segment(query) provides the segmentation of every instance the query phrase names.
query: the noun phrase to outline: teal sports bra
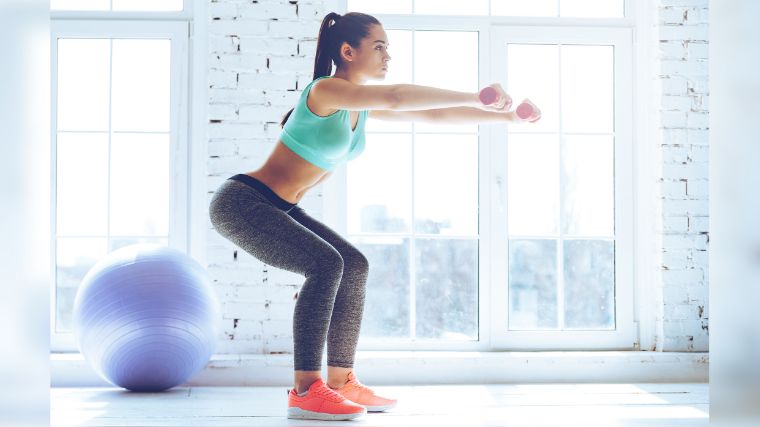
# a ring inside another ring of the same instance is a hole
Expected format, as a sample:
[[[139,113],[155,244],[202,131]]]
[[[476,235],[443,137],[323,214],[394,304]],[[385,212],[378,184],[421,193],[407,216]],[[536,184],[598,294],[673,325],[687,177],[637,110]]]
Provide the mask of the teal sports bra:
[[[351,160],[363,152],[365,143],[365,124],[368,110],[360,111],[355,131],[351,129],[351,123],[349,110],[338,110],[327,116],[319,116],[312,112],[307,105],[308,94],[313,84],[318,81],[333,76],[323,76],[314,80],[306,86],[291,114],[284,126],[279,137],[286,146],[306,160],[322,169],[331,170],[343,162]]]

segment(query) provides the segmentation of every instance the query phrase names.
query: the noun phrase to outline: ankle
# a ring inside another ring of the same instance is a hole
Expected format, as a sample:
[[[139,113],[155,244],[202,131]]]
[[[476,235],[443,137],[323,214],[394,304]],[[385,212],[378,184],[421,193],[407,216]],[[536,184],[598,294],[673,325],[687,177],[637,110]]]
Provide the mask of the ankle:
[[[294,384],[294,388],[298,394],[300,394],[308,390],[313,383],[320,378],[309,378],[307,379],[300,379]]]

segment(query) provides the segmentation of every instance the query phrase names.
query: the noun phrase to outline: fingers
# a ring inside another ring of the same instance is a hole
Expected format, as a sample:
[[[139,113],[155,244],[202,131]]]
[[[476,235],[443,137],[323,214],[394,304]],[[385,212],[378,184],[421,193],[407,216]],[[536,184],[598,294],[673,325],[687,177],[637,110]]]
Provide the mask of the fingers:
[[[479,97],[482,103],[482,108],[489,110],[500,111],[507,110],[511,107],[513,102],[511,97],[504,91],[500,84],[494,83],[482,89],[479,93]]]

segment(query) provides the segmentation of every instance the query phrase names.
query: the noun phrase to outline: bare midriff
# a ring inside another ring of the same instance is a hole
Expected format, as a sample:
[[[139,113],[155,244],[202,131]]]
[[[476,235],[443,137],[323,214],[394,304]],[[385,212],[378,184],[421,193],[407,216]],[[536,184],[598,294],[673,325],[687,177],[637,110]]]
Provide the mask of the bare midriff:
[[[267,160],[259,169],[246,173],[262,182],[270,188],[281,198],[291,203],[298,203],[307,191],[320,183],[332,173],[314,165],[304,159],[278,140],[277,144]]]
[[[262,182],[275,192],[281,198],[291,203],[298,203],[308,190],[319,184],[333,173],[321,168],[307,161],[294,152],[278,139],[274,149],[264,164],[259,169],[246,173]],[[358,124],[358,112],[351,112],[349,117],[354,131]],[[308,106],[319,115],[325,116],[338,110],[321,111],[315,106]],[[307,103],[310,103],[311,99],[307,99]]]

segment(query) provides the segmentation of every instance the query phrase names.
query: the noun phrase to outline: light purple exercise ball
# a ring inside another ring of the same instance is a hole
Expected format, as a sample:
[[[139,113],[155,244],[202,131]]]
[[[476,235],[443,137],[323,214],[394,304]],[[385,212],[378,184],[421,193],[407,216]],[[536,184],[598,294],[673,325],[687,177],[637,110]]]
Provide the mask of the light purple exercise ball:
[[[183,383],[202,369],[213,354],[220,325],[220,306],[206,270],[192,258],[178,250],[157,244],[135,244],[112,251],[93,266],[84,277],[77,292],[73,309],[74,328],[79,350],[98,374],[112,384],[134,391],[162,391]]]

